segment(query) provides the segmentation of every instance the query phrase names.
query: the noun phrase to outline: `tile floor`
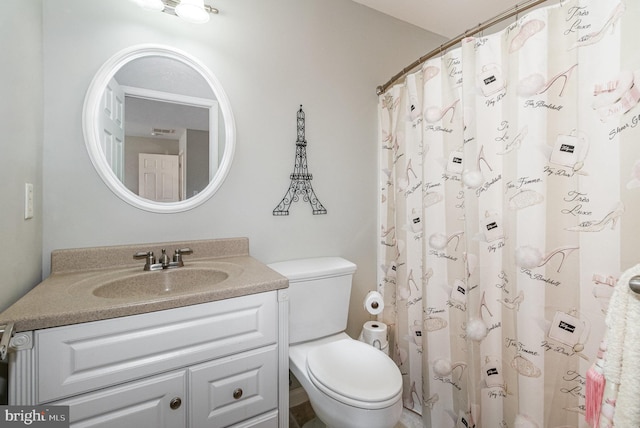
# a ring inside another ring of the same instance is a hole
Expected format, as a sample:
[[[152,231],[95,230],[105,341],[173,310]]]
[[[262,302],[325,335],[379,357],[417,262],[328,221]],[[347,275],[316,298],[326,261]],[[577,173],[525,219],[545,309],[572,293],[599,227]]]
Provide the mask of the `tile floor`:
[[[304,424],[316,417],[315,414],[308,401],[298,405],[290,408],[289,417],[289,428],[302,428]]]
[[[315,415],[308,401],[290,408],[289,428],[302,428],[304,424],[314,419]],[[422,422],[420,416],[404,408],[400,422],[396,426],[395,428],[422,428]],[[316,420],[310,428],[325,428],[324,424]]]

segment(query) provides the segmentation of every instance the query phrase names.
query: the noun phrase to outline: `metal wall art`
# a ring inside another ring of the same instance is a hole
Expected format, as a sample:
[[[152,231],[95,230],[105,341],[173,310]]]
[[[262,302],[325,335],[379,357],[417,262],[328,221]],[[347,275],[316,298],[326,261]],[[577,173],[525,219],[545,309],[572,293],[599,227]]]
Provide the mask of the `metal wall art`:
[[[285,195],[281,201],[273,211],[273,215],[278,216],[289,215],[289,208],[292,202],[297,202],[302,195],[303,200],[310,203],[312,207],[314,215],[322,214],[326,214],[327,211],[317,198],[311,184],[312,176],[308,171],[306,149],[307,143],[305,137],[305,114],[302,109],[302,104],[297,114],[297,129],[296,152],[294,170],[290,176],[291,182],[289,187]]]

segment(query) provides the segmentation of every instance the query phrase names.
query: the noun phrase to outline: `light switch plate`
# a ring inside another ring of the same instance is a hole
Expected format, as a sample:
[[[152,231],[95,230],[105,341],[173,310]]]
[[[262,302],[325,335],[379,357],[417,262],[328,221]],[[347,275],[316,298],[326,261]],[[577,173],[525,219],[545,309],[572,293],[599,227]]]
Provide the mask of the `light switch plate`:
[[[33,218],[34,214],[34,201],[33,188],[33,184],[29,183],[25,183],[25,197],[24,214],[24,218],[29,219]]]

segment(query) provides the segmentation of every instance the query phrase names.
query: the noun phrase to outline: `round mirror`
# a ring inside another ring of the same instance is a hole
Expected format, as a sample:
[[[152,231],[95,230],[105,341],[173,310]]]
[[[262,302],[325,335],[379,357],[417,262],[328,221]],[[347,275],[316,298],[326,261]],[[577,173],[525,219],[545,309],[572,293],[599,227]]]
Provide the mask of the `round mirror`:
[[[155,45],[140,45],[123,50],[112,57],[101,67],[90,84],[85,100],[83,112],[83,130],[87,149],[95,169],[110,189],[124,201],[144,210],[161,213],[181,212],[198,206],[212,196],[221,185],[229,171],[235,148],[235,124],[229,102],[218,80],[208,68],[192,56],[173,48]]]

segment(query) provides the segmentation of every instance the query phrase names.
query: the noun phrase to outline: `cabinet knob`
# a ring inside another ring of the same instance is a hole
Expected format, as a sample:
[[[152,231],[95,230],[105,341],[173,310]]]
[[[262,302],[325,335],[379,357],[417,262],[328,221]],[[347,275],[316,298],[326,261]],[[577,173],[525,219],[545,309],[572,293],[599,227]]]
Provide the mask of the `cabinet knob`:
[[[233,391],[233,398],[236,399],[236,400],[241,398],[243,394],[243,390],[241,388],[237,388],[237,389]]]
[[[181,399],[182,398],[176,397],[170,401],[170,407],[173,411],[174,410],[178,409],[181,405],[182,402]]]

